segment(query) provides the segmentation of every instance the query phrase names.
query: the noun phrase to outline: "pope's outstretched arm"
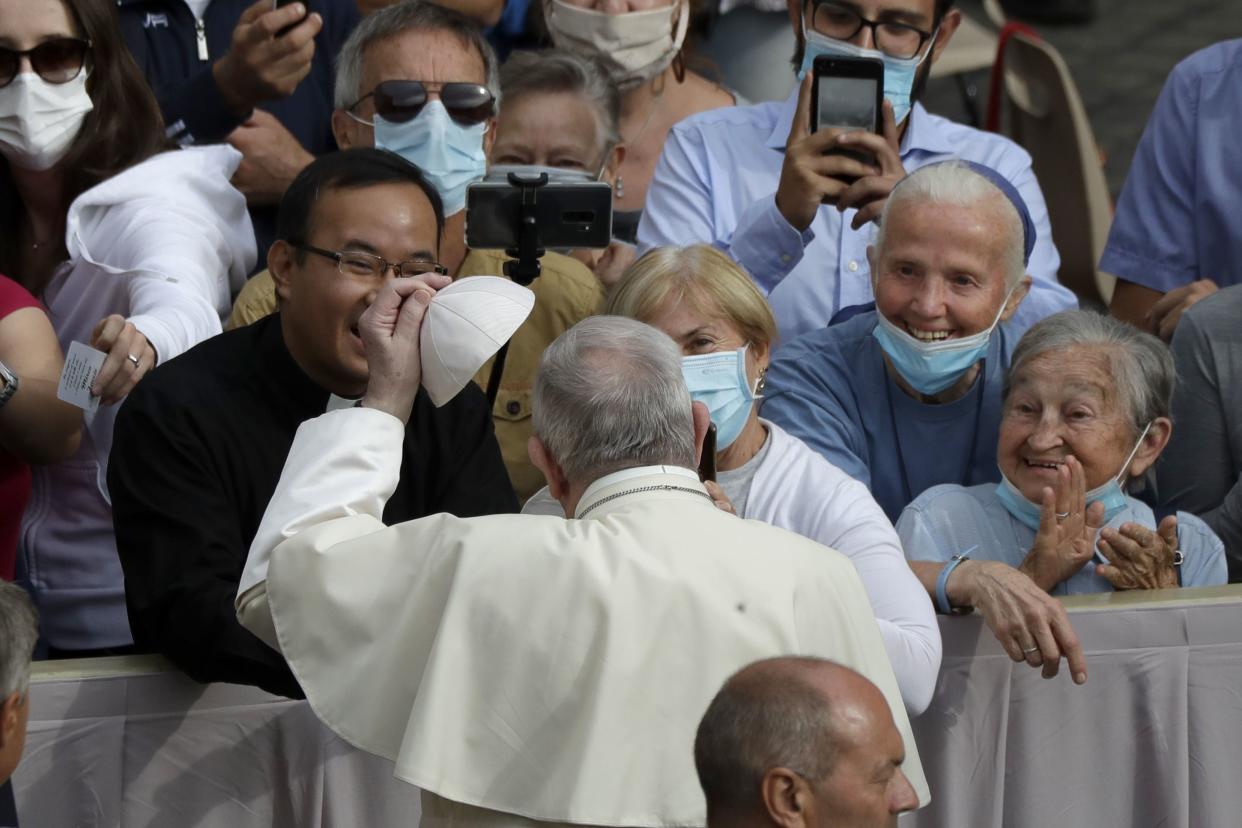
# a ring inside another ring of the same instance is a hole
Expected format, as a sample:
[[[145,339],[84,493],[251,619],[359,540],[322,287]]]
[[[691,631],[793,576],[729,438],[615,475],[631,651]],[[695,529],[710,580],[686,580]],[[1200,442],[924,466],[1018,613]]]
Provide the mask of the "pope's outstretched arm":
[[[332,412],[303,423],[298,429],[280,479],[252,543],[240,583],[235,606],[240,623],[273,648],[281,650],[267,598],[267,572],[272,552],[282,543],[310,527],[324,527],[320,542],[341,541],[383,528],[382,511],[399,480],[405,430],[421,380],[419,333],[427,305],[436,291],[451,282],[447,277],[429,275],[417,278],[397,278],[388,283],[359,321],[359,330],[366,349],[370,374],[368,388],[360,407]],[[354,518],[341,525],[339,539],[327,524],[343,518]]]

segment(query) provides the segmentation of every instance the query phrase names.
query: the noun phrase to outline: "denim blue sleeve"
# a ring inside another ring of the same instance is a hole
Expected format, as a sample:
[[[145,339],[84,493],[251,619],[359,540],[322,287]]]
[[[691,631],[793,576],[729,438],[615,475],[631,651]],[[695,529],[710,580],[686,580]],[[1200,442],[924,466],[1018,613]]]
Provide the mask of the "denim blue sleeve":
[[[709,243],[727,253],[747,271],[765,293],[771,291],[802,259],[804,247],[815,237],[810,229],[800,232],[790,226],[775,206],[775,189],[742,210],[734,227],[717,227],[712,180],[712,160],[706,151],[702,132],[687,128],[674,128],[669,134],[648,191],[643,214],[638,230],[639,254],[658,246]],[[716,175],[728,174],[717,169]]]
[[[1196,257],[1195,176],[1195,151],[1198,126],[1199,78],[1184,63],[1175,68],[1161,93],[1135,153],[1116,210],[1099,269],[1128,281],[1163,293],[1200,278]]]

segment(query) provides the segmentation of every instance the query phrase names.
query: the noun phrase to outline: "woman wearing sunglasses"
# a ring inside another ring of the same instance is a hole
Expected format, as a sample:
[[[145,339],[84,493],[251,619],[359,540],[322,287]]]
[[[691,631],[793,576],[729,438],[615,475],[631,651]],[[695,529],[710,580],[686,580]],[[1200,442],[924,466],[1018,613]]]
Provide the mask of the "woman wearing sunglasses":
[[[621,93],[620,137],[627,148],[614,182],[614,236],[634,242],[648,187],[668,133],[674,124],[696,113],[737,103],[733,95],[685,66],[683,46],[691,14],[689,0],[544,0],[543,11],[552,42],[559,48],[600,59]]]
[[[67,461],[36,469],[19,545],[18,575],[28,578],[40,605],[44,638],[52,654],[123,647],[131,643],[104,479],[116,405],[153,367],[220,331],[220,314],[227,309],[231,282],[239,284],[253,261],[253,237],[243,198],[227,183],[241,156],[227,146],[165,153],[164,129],[156,103],[122,41],[112,0],[0,0],[0,269],[44,302],[73,371],[75,342],[103,352],[102,365],[90,384],[84,433],[78,451]]]

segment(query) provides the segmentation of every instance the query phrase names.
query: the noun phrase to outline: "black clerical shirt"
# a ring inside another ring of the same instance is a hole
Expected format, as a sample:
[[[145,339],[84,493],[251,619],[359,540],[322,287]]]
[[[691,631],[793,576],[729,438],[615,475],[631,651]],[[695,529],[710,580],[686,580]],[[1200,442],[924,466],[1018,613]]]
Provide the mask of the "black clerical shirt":
[[[234,601],[248,549],[275,488],[298,425],[325,412],[330,397],[298,367],[284,344],[279,314],[213,338],[152,371],[129,396],[117,415],[108,474],[118,548],[124,573],[129,618],[137,647],[162,653],[194,679],[256,685],[268,691],[297,698],[303,695],[282,657],[237,623]],[[420,390],[407,427],[399,485],[385,507],[384,520],[390,524],[442,512],[463,516],[515,512],[519,507],[504,467],[483,393],[473,383],[443,408],[435,409],[425,391]]]

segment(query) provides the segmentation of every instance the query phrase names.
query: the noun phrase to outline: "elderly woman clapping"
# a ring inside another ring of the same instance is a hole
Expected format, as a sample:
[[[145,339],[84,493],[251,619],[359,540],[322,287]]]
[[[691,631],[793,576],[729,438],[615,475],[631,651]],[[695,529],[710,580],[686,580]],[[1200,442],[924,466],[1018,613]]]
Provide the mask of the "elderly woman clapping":
[[[1126,494],[1127,484],[1148,471],[1167,443],[1173,426],[1169,416],[1174,380],[1173,360],[1159,340],[1115,319],[1084,311],[1065,311],[1033,325],[1016,347],[1005,386],[997,454],[1002,480],[998,485],[940,485],[925,491],[904,510],[896,526],[911,560],[944,562],[933,582],[923,578],[941,610],[977,607],[1012,658],[1055,673],[1063,650],[1077,648],[1064,613],[1050,612],[1044,595],[1223,584],[1227,577],[1222,543],[1198,517],[1182,512],[1159,518],[1142,502]],[[1070,660],[1077,681],[1082,670]]]
[[[757,404],[777,329],[772,311],[752,281],[729,257],[707,244],[687,248],[655,248],[630,267],[610,299],[606,312],[644,321],[669,335],[684,352],[683,370],[692,398],[706,405],[717,428],[717,481],[741,517],[771,523],[836,549],[850,558],[860,574],[872,605],[907,709],[917,715],[930,703],[942,653],[939,633],[927,594],[906,564],[893,527],[865,487],[828,462],[797,438],[758,416]],[[559,513],[559,505],[539,493],[523,510]]]

